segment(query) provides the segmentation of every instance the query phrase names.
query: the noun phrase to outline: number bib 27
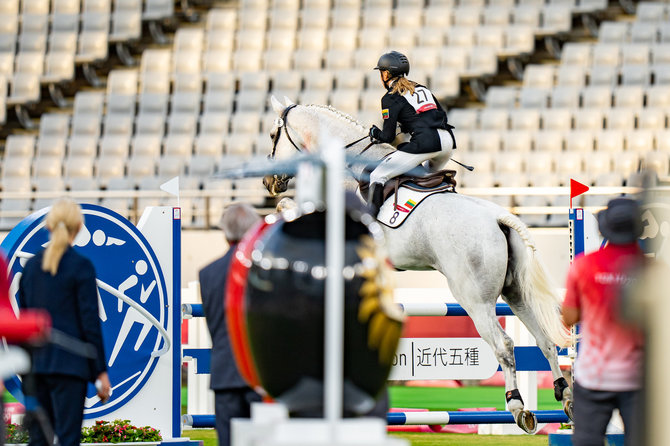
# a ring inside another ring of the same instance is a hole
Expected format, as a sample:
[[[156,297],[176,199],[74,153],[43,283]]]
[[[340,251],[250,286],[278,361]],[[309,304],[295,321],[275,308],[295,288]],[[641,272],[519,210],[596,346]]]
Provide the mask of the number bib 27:
[[[412,95],[408,92],[403,95],[403,96],[416,111],[418,113],[422,113],[426,111],[436,109],[437,106],[430,91],[426,88],[421,86],[417,86]]]

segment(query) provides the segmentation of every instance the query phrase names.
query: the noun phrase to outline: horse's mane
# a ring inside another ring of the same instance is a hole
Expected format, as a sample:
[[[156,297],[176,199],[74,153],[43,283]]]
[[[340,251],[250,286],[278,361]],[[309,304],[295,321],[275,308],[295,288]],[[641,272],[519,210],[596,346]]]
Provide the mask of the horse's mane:
[[[341,111],[329,105],[309,104],[304,106],[310,108],[315,108],[329,112],[339,119],[347,122],[354,125],[360,130],[367,133],[367,128],[354,118],[348,114]]]

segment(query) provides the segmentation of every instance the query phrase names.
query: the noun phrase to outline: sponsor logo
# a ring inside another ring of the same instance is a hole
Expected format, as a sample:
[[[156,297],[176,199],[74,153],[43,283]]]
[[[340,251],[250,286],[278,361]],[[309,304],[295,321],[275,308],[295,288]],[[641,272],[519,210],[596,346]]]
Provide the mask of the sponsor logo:
[[[109,401],[102,406],[93,385],[89,384],[86,398],[84,415],[86,419],[99,417],[121,408],[137,394],[147,382],[160,358],[151,354],[165,345],[156,323],[166,330],[168,322],[166,282],[157,259],[149,243],[134,225],[123,217],[108,209],[94,205],[82,204],[84,224],[74,243],[74,249],[92,261],[96,271],[98,287],[98,304],[109,376],[113,391]],[[49,235],[44,222],[48,208],[26,218],[10,232],[1,245],[9,260],[9,267],[13,275],[10,297],[15,299],[24,266],[31,257],[49,243]],[[154,318],[153,322],[117,296],[124,297],[134,302]]]

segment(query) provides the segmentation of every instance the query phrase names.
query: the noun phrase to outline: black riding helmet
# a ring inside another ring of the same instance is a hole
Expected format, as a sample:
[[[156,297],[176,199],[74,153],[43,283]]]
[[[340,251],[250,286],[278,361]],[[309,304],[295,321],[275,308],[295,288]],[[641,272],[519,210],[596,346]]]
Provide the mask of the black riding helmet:
[[[379,59],[377,65],[374,69],[382,71],[383,70],[389,71],[392,78],[407,75],[410,69],[409,59],[402,53],[396,51],[392,51],[384,54]]]

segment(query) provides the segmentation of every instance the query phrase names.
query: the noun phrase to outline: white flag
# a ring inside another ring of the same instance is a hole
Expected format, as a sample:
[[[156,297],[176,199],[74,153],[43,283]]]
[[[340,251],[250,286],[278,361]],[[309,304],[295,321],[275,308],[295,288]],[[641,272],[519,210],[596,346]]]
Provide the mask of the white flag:
[[[179,177],[177,176],[164,183],[160,186],[160,189],[164,191],[173,195],[178,196],[179,194]]]

